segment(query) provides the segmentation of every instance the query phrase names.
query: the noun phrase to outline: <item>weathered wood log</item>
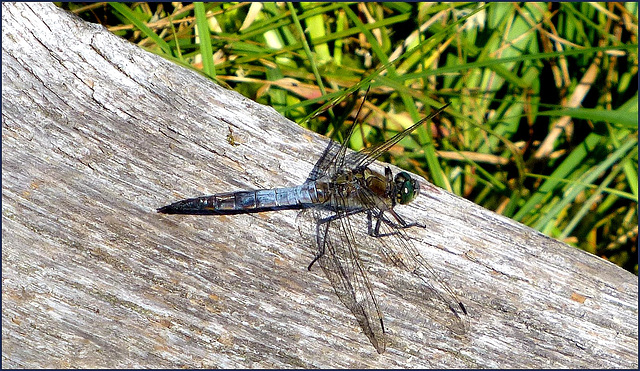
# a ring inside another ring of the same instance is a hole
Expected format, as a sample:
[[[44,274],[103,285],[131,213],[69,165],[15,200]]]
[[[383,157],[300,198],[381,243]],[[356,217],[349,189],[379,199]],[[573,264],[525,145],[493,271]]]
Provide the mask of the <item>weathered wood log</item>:
[[[2,307],[3,367],[494,367],[638,368],[638,277],[606,261],[566,245],[421,181],[424,192],[412,205],[397,208],[399,213],[427,225],[427,229],[411,228],[419,250],[464,302],[470,314],[469,333],[463,337],[450,336],[418,293],[405,284],[407,276],[362,247],[384,316],[389,338],[386,354],[377,354],[348,310],[341,304],[320,269],[306,270],[315,253],[299,235],[296,210],[231,216],[159,215],[154,209],[182,198],[225,191],[301,184],[328,141],[297,126],[273,111],[216,85],[196,73],[174,65],[107,32],[103,27],[86,23],[47,3],[2,3]]]

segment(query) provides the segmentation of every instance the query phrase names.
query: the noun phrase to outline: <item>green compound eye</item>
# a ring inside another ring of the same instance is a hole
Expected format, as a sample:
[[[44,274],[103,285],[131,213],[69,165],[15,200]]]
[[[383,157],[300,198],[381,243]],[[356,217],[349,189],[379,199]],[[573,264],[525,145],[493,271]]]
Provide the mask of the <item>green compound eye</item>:
[[[419,183],[415,179],[411,178],[407,172],[401,172],[396,175],[394,180],[395,184],[396,195],[395,195],[397,203],[402,204],[407,204],[414,200],[418,196],[419,192]]]

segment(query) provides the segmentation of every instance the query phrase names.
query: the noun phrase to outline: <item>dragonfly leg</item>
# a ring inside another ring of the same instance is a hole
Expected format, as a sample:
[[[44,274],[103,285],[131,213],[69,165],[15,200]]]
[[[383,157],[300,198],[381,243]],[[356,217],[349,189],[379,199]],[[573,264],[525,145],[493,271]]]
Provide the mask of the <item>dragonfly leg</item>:
[[[383,237],[399,233],[399,231],[396,231],[388,233],[380,233],[380,226],[382,222],[391,227],[397,229],[404,229],[413,227],[417,227],[426,228],[426,226],[420,223],[416,222],[408,223],[392,210],[388,210],[394,217],[399,223],[395,223],[384,215],[383,212],[378,213],[375,215],[376,221],[375,227],[372,228],[372,223],[373,213],[368,211],[368,232],[370,236],[375,237]]]
[[[400,224],[398,225],[394,223],[390,220],[386,218],[382,219],[386,224],[390,225],[396,228],[403,228],[418,227],[425,228],[427,227],[423,224],[416,222],[408,223],[399,215],[393,210],[389,210],[389,211]]]
[[[314,263],[320,258],[324,255],[324,251],[320,251],[322,252],[318,252],[314,258],[308,266],[308,270],[310,271]]]

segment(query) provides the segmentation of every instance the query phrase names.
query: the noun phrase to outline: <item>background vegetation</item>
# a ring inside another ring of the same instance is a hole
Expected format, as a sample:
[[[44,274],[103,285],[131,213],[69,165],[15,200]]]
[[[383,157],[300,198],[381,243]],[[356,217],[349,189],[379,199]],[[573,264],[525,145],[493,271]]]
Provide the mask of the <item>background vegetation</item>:
[[[72,11],[87,20],[105,25],[112,32],[179,64],[199,70],[208,77],[278,111],[314,131],[336,138],[352,120],[349,103],[358,89],[372,87],[363,110],[365,125],[350,145],[355,149],[382,141],[447,102],[453,103],[442,114],[394,147],[386,159],[476,203],[613,262],[637,274],[638,198],[638,3],[186,3],[168,3],[59,3],[62,8]]]

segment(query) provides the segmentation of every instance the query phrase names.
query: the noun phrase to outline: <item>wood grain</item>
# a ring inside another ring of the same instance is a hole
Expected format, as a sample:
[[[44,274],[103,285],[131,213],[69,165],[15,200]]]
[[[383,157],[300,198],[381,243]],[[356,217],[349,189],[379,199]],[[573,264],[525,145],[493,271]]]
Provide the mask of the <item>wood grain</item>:
[[[208,217],[156,214],[155,209],[178,199],[225,191],[295,185],[304,180],[328,141],[297,126],[272,110],[220,87],[195,72],[174,65],[107,32],[103,27],[86,23],[48,3],[2,3],[2,346],[2,367],[99,367],[104,368],[253,367],[276,368],[453,367],[638,368],[638,278],[599,258],[566,245],[433,186],[421,179],[423,194],[412,205],[398,208],[399,213],[428,227],[410,231],[420,251],[463,300],[471,316],[469,335],[457,339],[439,325],[437,315],[407,281],[407,275],[390,268],[376,253],[362,247],[390,337],[386,353],[378,355],[346,308],[340,303],[320,269],[305,269],[315,254],[299,233],[296,211]],[[236,146],[226,140],[231,127]]]

